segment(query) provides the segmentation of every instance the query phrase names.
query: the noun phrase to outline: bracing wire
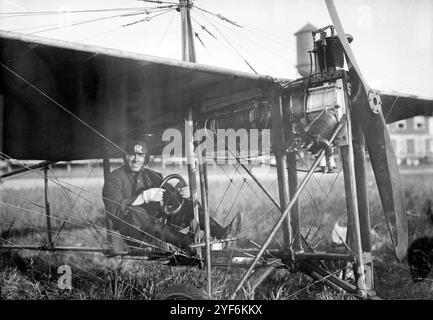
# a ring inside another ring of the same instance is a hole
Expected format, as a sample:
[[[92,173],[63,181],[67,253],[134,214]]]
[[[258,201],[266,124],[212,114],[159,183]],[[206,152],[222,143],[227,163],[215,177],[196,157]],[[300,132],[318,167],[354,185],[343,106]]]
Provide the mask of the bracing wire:
[[[201,11],[221,20],[227,23],[235,26],[240,29],[244,29],[250,31],[248,32],[254,33],[259,36],[259,31],[262,35],[263,38],[265,34],[268,39],[273,39],[274,42],[278,43],[278,42],[285,45],[291,46],[292,49],[296,47],[297,46],[293,43],[289,42],[288,39],[283,38],[276,36],[275,35],[260,29],[241,23],[232,21],[231,19],[226,18],[220,14],[218,14],[194,5],[194,9],[195,8]]]
[[[71,261],[68,261],[68,265],[69,264],[91,276],[96,279],[98,279],[106,283],[110,283],[108,280],[101,277],[97,275],[93,274],[80,266],[80,265]],[[116,279],[120,282],[128,286],[143,295],[145,295],[145,293],[134,286],[130,283],[128,283],[120,279]],[[7,242],[12,245],[16,245],[19,246],[19,245],[8,239],[0,238],[1,239]],[[51,265],[52,265],[52,261],[49,260],[41,256],[37,257],[47,262]],[[82,280],[84,279],[77,274],[75,276]]]
[[[90,223],[91,222],[88,216],[81,210],[79,208],[76,204],[81,195],[81,193],[84,188],[87,184],[89,178],[95,168],[96,168],[97,162],[95,162],[82,187],[80,188],[81,190],[78,195],[77,194],[74,201],[72,201],[72,200],[68,193],[63,189],[63,186],[61,189],[66,199],[71,205],[71,210],[70,208],[71,213],[74,213],[75,211],[79,212],[83,219],[87,219]],[[57,231],[56,234],[55,238],[53,240],[53,244],[63,228],[66,223],[64,221]],[[51,169],[50,171],[51,175],[54,179],[58,180],[55,176],[53,171]],[[97,233],[102,239],[102,236],[98,229],[93,227]],[[101,246],[102,246],[102,243],[98,241]],[[76,210],[72,209],[76,208]]]
[[[160,239],[145,231],[138,227],[127,222],[121,218],[117,217],[107,210],[103,209],[104,213],[108,214],[114,219],[121,221],[131,227],[139,231],[143,234],[150,237],[155,240],[161,242],[165,242]],[[53,183],[76,195],[80,194],[72,190],[63,186],[60,181],[56,181],[50,177],[47,178]],[[118,236],[117,233],[113,233],[113,231],[95,224],[83,220],[79,220],[79,221],[89,225],[93,224],[95,226],[109,233],[110,231],[112,235]],[[97,206],[89,200],[81,196],[79,197],[93,206]],[[19,163],[19,164],[28,169],[32,171],[36,171],[40,175],[42,174],[35,169],[31,169],[23,164]],[[82,189],[81,190],[86,192],[92,194],[96,195],[97,194],[88,190]],[[171,224],[167,223],[169,225],[178,229],[183,229],[176,225]],[[102,198],[113,203],[120,204],[112,200],[102,197]],[[79,187],[69,184],[63,181],[62,183],[80,189]],[[10,159],[10,157],[4,153],[0,152],[0,154]],[[133,239],[125,236],[124,235],[124,239],[132,240]],[[137,240],[138,243],[146,243],[142,241]],[[45,216],[47,214],[38,213]],[[98,193],[97,197],[101,197]],[[158,218],[152,217],[156,220]],[[191,230],[187,232],[192,233]],[[61,221],[65,221],[62,218]]]
[[[94,224],[92,225],[104,231],[108,234],[117,237],[143,245],[147,246],[151,246],[150,244],[140,240],[131,238],[117,233],[104,227]],[[6,202],[0,201],[0,206],[4,206],[22,210],[25,213],[34,214],[38,215],[42,217],[47,217],[47,214],[41,212],[20,207]],[[93,224],[79,219],[74,217],[73,220],[77,220],[77,222],[70,220],[63,219],[58,217],[54,215],[49,216],[54,220],[61,222],[67,222],[73,224],[82,228],[84,224],[90,225]],[[152,235],[145,233],[143,230],[136,228],[144,233],[152,238]],[[161,250],[165,250],[164,248],[156,247]],[[162,241],[161,239],[155,238],[157,240]],[[94,236],[93,234],[89,233],[89,235]],[[169,249],[165,251],[170,252]],[[136,227],[131,225],[129,226]],[[89,232],[89,230],[86,231]]]
[[[158,14],[151,16],[150,15],[143,19],[138,20],[133,22],[122,25],[122,27],[126,27],[137,24],[143,22],[147,22],[151,20],[152,19],[165,14],[173,11],[175,9],[169,8],[171,9],[166,9],[162,12]]]
[[[116,8],[96,9],[74,10],[67,10],[35,11],[27,11],[5,12],[0,12],[0,15],[11,15],[15,16],[28,15],[43,15],[60,14],[89,13],[102,12],[123,11],[146,10],[157,8],[160,6],[154,7],[156,6],[150,7],[140,7],[126,7]],[[179,5],[173,2],[156,2],[162,4]]]
[[[20,224],[20,226],[18,227],[22,228],[45,233],[53,230],[49,230],[45,228],[38,227],[33,225],[25,224]],[[89,238],[86,238],[82,235],[77,234],[72,232],[64,231],[63,230],[63,234],[69,236],[73,237],[80,240],[89,240]],[[8,222],[0,222],[0,225],[12,225],[12,223]],[[76,229],[80,230],[79,228]]]
[[[240,38],[246,40],[250,43],[255,45],[259,48],[263,50],[263,49],[267,49],[266,46],[263,46],[263,43],[257,42],[259,41],[254,40],[239,32],[238,28],[230,28],[230,25],[225,24],[218,21],[215,21],[215,23],[236,35]],[[287,60],[287,56],[284,56],[278,53],[273,50],[268,49],[266,51],[279,58],[285,60],[283,61]],[[256,56],[252,53],[244,49],[246,51],[251,55],[255,57],[258,61],[268,68],[273,69],[262,61]],[[232,38],[232,41],[236,40]]]
[[[145,9],[137,10],[132,13],[124,13],[108,16],[89,19],[82,19],[82,20],[60,25],[57,23],[35,26],[19,28],[18,29],[14,29],[11,31],[21,31],[42,28],[48,28],[46,29],[33,32],[30,32],[30,34],[35,34],[48,31],[67,28],[79,25],[105,20],[113,18],[118,18],[122,17],[126,18],[133,15],[144,14],[150,15],[149,14],[168,9],[169,8],[173,8],[172,4],[169,6],[164,6]]]
[[[49,31],[62,29],[71,27],[84,24],[111,19],[121,17],[124,15],[122,14],[116,14],[118,15],[113,15],[104,17],[100,17],[91,19],[87,19],[76,22],[73,22],[68,24],[58,25],[58,23],[37,26],[27,27],[14,29],[11,31],[23,31],[31,29],[46,28],[46,29],[31,32],[28,34],[36,34]]]
[[[252,66],[243,56],[236,48],[227,38],[212,22],[208,21],[209,24],[213,26],[213,27],[220,35],[229,46],[230,46],[232,51],[249,67],[255,74],[259,74],[257,72]]]
[[[141,229],[127,222],[120,218],[115,216],[109,212],[105,210],[104,210],[107,214],[111,215],[113,218],[118,219],[121,221],[138,230],[144,234],[153,238],[156,240],[162,241],[152,235],[147,233]],[[108,233],[110,232],[115,235],[118,235],[112,231],[108,229],[93,223],[78,219],[79,218],[74,218],[74,220],[78,220],[80,223],[84,223],[88,225],[92,225],[95,227],[100,228]],[[56,181],[54,180],[50,177],[48,177],[49,180],[55,184],[60,186],[72,193],[78,195],[80,194],[76,193],[60,184],[60,181]],[[75,222],[68,221],[64,219],[53,216],[51,217],[62,222],[66,222],[73,223],[79,225],[81,225]],[[36,213],[40,215],[47,216],[46,214],[35,211],[22,208],[21,208],[23,211],[32,212]],[[81,196],[80,197],[80,198],[89,203],[93,205],[94,205],[92,202]],[[11,204],[3,203],[4,205],[8,205],[12,207],[18,207]],[[144,243],[142,241],[138,240],[136,240],[140,243]],[[9,157],[3,153],[1,154],[7,157]],[[125,239],[130,239],[127,237],[125,237]]]
[[[170,19],[168,24],[167,25],[159,42],[155,49],[154,54],[155,55],[157,54],[160,47],[163,42],[170,27],[173,21],[176,14],[174,11]]]
[[[38,88],[22,77],[14,71],[1,62],[0,61],[0,65],[15,76],[24,82],[28,85],[33,89],[52,102],[57,106],[77,120],[81,123],[106,141],[108,142],[119,150],[125,153],[125,151],[120,147],[112,141],[106,137],[90,125],[81,119],[62,105],[52,98],[46,94]]]

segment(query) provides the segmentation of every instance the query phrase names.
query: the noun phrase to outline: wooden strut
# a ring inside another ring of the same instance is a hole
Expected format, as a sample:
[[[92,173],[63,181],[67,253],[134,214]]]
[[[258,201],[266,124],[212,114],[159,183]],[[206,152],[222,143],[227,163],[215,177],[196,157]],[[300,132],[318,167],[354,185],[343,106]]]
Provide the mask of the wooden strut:
[[[364,135],[362,129],[361,121],[355,112],[351,112],[351,128],[353,152],[354,170],[354,176],[356,183],[356,192],[357,206],[359,218],[360,237],[362,252],[371,253],[372,249],[371,236],[371,228],[366,175],[366,160],[365,162],[366,147]],[[374,290],[374,276],[373,261],[365,262],[370,270],[370,277],[365,277],[365,284],[367,289]],[[349,105],[349,110],[352,111],[352,107],[351,100],[349,99],[347,90],[345,90],[345,98]],[[344,87],[347,87],[347,78],[343,77]]]
[[[43,168],[49,165],[57,163],[54,161],[42,161],[40,163],[24,167],[5,173],[1,175],[0,174],[0,179],[3,178],[12,176],[25,172],[41,168]]]
[[[270,89],[270,94],[272,101],[271,117],[272,123],[272,133],[271,137],[272,141],[272,147],[274,151],[277,168],[278,189],[280,202],[281,212],[285,211],[287,203],[289,202],[289,186],[288,173],[286,169],[286,160],[287,162],[286,154],[283,149],[283,142],[285,138],[285,133],[283,119],[283,113],[282,98],[276,87]],[[291,224],[291,216],[287,214],[282,224],[282,228],[284,239],[284,245],[286,250],[288,250],[292,258],[294,258],[292,247],[293,234]]]
[[[357,283],[362,295],[367,298],[367,291],[365,279],[365,270],[361,240],[359,215],[357,198],[355,174],[352,134],[352,128],[350,118],[350,109],[346,109],[346,114],[348,119],[346,132],[347,138],[347,145],[341,146],[340,148],[344,174],[344,180],[348,218],[348,222],[350,222],[351,235],[350,239],[355,249],[355,254],[357,258]]]
[[[293,206],[296,202],[300,194],[304,188],[322,159],[325,154],[325,150],[322,149],[312,166],[300,184],[293,197],[287,205],[284,210],[279,219],[267,237],[258,253],[256,255],[247,271],[236,287],[234,291],[230,296],[229,299],[234,299],[237,293],[241,288],[252,272],[254,268],[257,264],[259,260],[265,252],[271,241],[287,216]],[[346,121],[341,121],[335,129],[330,141],[331,142],[334,140],[338,133],[341,129]]]
[[[110,159],[108,155],[107,148],[103,146],[103,172],[104,182],[107,181],[111,171],[110,168],[111,164],[110,163]],[[113,228],[113,223],[110,218],[108,214],[105,214],[105,219],[106,225],[111,231]],[[108,232],[107,231],[106,239],[108,244],[112,244],[113,239],[112,235]]]
[[[48,166],[43,167],[44,177],[44,191],[45,205],[46,217],[47,229],[48,241],[49,247],[53,247],[52,234],[51,225],[50,204],[48,200]]]
[[[87,252],[94,252],[98,253],[99,252],[103,253],[107,252],[107,250],[102,248],[96,247],[82,247],[60,246],[52,246],[30,245],[0,245],[0,250],[3,249],[23,249],[27,250],[48,251],[66,251]]]
[[[210,236],[210,219],[208,207],[207,190],[207,172],[206,164],[203,160],[203,154],[197,154],[198,162],[202,208],[204,214],[206,253],[207,285],[207,292],[210,298],[212,294],[211,275]],[[190,8],[192,4],[190,0],[179,0],[179,6],[181,17],[182,47],[182,60],[196,63],[196,56],[191,23]],[[194,214],[194,219],[197,223],[199,220],[198,201],[195,163],[194,144],[194,133],[193,110],[190,105],[187,115],[187,123],[189,131],[188,132],[193,136],[188,138],[189,141],[186,141],[187,148],[188,168],[188,172],[190,191],[192,197]],[[196,234],[195,241],[200,243],[199,234],[199,226],[192,225]],[[198,258],[201,258],[202,254],[201,248],[197,247],[196,250]]]

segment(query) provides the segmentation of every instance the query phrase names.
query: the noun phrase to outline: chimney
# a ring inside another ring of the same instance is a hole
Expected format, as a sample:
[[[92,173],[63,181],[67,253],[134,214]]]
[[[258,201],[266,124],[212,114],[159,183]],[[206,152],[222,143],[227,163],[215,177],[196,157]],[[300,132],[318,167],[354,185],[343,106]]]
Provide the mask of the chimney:
[[[308,76],[310,69],[310,59],[308,51],[313,50],[313,44],[312,31],[319,29],[309,23],[302,28],[294,34],[296,36],[297,44],[297,63],[296,67],[299,74],[303,77]],[[314,65],[313,67],[313,73],[315,72]]]

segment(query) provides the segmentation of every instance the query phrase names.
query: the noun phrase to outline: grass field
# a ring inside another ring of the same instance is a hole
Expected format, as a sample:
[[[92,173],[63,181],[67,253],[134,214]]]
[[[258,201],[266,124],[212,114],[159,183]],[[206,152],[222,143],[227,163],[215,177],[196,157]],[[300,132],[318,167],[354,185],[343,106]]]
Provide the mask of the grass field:
[[[152,299],[163,289],[178,284],[205,287],[206,279],[205,271],[194,268],[165,266],[160,264],[133,260],[107,259],[101,254],[79,253],[67,254],[25,251],[3,253],[0,262],[0,285],[2,298],[33,299]],[[100,247],[105,241],[105,221],[101,195],[102,181],[100,168],[81,168],[71,172],[61,169],[54,169],[55,176],[50,176],[49,198],[53,230],[63,229],[58,235],[54,232],[55,243],[59,245]],[[260,190],[241,168],[237,171],[233,167],[209,168],[209,202],[211,214],[224,225],[238,211],[243,213],[242,236],[261,243],[279,216],[278,212]],[[28,244],[41,244],[47,241],[43,183],[38,173],[32,173],[3,182],[1,193],[0,229],[2,238],[7,238],[7,243]],[[301,213],[301,231],[315,249],[322,250],[331,246],[331,231],[336,222],[345,223],[344,187],[342,173],[329,175],[315,174],[300,198]],[[374,179],[371,172],[368,176],[369,200],[372,226],[376,233],[375,268],[378,276],[377,293],[385,299],[404,299],[433,298],[432,278],[413,285],[407,263],[398,263],[394,260]],[[409,230],[410,241],[420,236],[433,234],[425,213],[433,198],[433,172],[427,167],[425,170],[402,170]],[[274,273],[256,291],[255,299],[338,299],[342,297],[323,290],[321,286],[313,285],[309,277],[280,270]],[[239,277],[238,273],[215,269],[213,279],[214,298],[227,298],[230,282],[226,279]],[[252,170],[274,198],[278,199],[275,169],[263,167]],[[70,265],[73,272],[73,289],[64,291],[57,288],[57,267],[64,264]],[[186,176],[186,168],[155,168],[165,175],[175,170]],[[282,242],[282,234],[278,233],[272,246],[278,248]]]

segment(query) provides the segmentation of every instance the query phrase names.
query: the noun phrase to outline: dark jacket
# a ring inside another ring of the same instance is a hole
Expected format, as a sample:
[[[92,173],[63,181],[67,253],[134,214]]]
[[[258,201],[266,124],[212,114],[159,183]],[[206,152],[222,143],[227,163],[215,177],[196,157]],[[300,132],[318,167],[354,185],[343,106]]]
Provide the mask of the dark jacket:
[[[156,187],[160,187],[163,180],[162,174],[146,168],[142,172],[135,174],[129,170],[128,164],[123,166],[111,172],[104,184],[102,192],[105,209],[111,214],[121,219],[123,219],[139,193],[145,190]],[[156,214],[160,211],[159,204],[157,203],[145,204],[149,212]],[[110,217],[110,219],[116,228],[118,219]]]

